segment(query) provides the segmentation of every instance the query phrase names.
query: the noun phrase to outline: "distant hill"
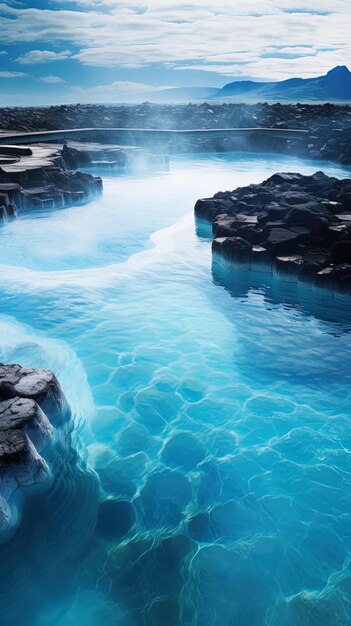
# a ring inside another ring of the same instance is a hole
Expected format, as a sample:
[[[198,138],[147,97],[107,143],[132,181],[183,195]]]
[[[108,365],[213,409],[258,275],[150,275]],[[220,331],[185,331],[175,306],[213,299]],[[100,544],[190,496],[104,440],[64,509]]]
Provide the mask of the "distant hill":
[[[165,103],[170,102],[186,102],[204,100],[213,98],[218,92],[218,88],[194,87],[182,87],[178,88],[170,88],[143,94],[143,98],[155,102]]]
[[[227,84],[212,97],[218,99],[249,101],[289,101],[298,102],[344,100],[351,100],[351,73],[346,66],[337,66],[331,70],[324,76],[306,79],[298,78],[294,78],[278,82],[235,81]]]

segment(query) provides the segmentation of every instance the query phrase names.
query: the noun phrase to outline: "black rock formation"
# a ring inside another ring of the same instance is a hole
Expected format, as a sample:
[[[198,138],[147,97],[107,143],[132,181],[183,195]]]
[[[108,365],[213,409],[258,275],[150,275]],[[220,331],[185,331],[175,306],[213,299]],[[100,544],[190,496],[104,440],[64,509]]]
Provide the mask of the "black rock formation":
[[[150,164],[155,163],[160,164],[161,156],[153,154],[139,147],[114,145],[109,142],[111,137],[106,137],[106,143],[83,141],[69,141],[64,145],[61,153],[65,164],[70,170],[76,170],[79,168],[91,168],[100,172],[108,170],[122,170],[134,165],[141,161],[141,160]]]
[[[0,109],[0,127],[5,138],[6,132],[16,130],[26,132],[78,128],[107,128],[191,129],[262,128],[284,129],[289,128],[307,131],[306,135],[295,138],[279,140],[271,136],[262,137],[256,136],[243,140],[229,136],[222,139],[204,138],[194,140],[186,146],[183,144],[170,146],[170,152],[188,149],[200,151],[217,150],[232,150],[273,151],[318,160],[322,159],[331,160],[347,164],[351,164],[351,133],[350,129],[351,109],[350,105],[318,104],[268,104],[261,98],[258,104],[205,102],[198,104],[191,103],[182,105],[168,104],[152,104],[147,102],[130,106],[122,105],[105,105],[91,104],[59,105],[50,107],[4,108]],[[328,76],[328,82],[333,81],[336,75]],[[108,131],[105,142],[109,141]]]
[[[231,192],[219,192],[211,198],[198,200],[195,207],[197,221],[211,222],[213,238],[212,249],[215,256],[230,262],[235,267],[246,270],[257,269],[295,277],[302,281],[346,293],[351,293],[351,180],[339,180],[319,172],[307,177],[297,173],[277,173],[261,184],[239,188]]]
[[[58,147],[53,147],[35,144],[30,147],[26,146],[0,146],[0,189],[0,221],[7,221],[16,217],[18,210],[28,210],[62,208],[87,201],[99,195],[102,190],[102,179],[87,173],[69,169],[63,157],[63,150]],[[66,147],[65,156],[70,155],[70,149]]]
[[[26,626],[35,622],[39,611],[51,610],[57,599],[75,596],[77,582],[74,575],[78,561],[84,558],[95,529],[99,503],[99,482],[95,473],[89,470],[83,457],[79,452],[79,437],[75,428],[74,417],[68,407],[63,393],[55,376],[49,370],[24,368],[18,365],[1,365],[0,370],[0,561],[2,565],[0,571],[1,621],[9,626]]]
[[[14,512],[10,505],[10,500],[16,490],[22,486],[31,486],[45,481],[49,476],[49,468],[41,453],[51,442],[54,426],[62,423],[70,417],[68,405],[64,395],[54,374],[48,370],[23,368],[19,365],[6,365],[0,364],[0,531],[7,530],[11,523]]]

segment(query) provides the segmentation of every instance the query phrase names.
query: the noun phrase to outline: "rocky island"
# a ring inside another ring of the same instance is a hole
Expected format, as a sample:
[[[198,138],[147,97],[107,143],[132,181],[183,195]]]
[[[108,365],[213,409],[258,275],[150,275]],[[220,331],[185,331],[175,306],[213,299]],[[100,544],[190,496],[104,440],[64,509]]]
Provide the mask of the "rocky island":
[[[340,180],[326,176],[322,171],[306,177],[298,173],[277,173],[262,183],[215,194],[212,198],[199,199],[194,207],[197,221],[211,224],[213,240],[212,245],[213,254],[240,270],[258,270],[293,276],[302,281],[341,292],[351,293],[351,179]]]

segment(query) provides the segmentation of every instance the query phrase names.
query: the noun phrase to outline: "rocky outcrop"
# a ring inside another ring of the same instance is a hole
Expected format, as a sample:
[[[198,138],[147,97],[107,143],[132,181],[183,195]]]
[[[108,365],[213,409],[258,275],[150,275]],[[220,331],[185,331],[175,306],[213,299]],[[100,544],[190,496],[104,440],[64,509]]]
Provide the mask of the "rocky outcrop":
[[[50,370],[24,368],[19,365],[6,365],[0,364],[0,535],[11,527],[18,515],[17,505],[13,500],[14,493],[21,487],[30,487],[46,481],[50,476],[50,470],[41,453],[48,447],[52,440],[55,426],[61,425],[70,418],[70,414],[67,402],[56,378]]]
[[[86,464],[82,431],[77,425],[55,376],[49,370],[24,368],[17,365],[0,365],[0,563],[1,621],[9,626],[24,626],[35,623],[40,610],[47,607],[50,612],[58,597],[74,598],[76,591],[76,582],[72,576],[80,560],[84,558],[95,529],[99,504],[99,483],[97,475]]]
[[[99,195],[102,191],[102,179],[85,172],[75,171],[68,168],[62,155],[62,147],[37,144],[30,146],[0,146],[0,221],[6,221],[16,218],[18,210],[28,210],[62,208],[87,201]]]
[[[339,180],[318,172],[312,176],[290,173],[275,174],[261,184],[239,188],[231,192],[221,192],[210,198],[198,200],[195,206],[196,219],[201,228],[201,222],[211,223],[213,239],[212,249],[215,256],[242,270],[262,270],[286,276],[293,276],[302,281],[346,293],[351,293],[351,180]]]
[[[63,147],[61,154],[66,166],[70,169],[89,168],[101,172],[117,170],[123,170],[129,167],[140,166],[138,165],[163,167],[168,166],[168,160],[165,155],[155,154],[143,148],[134,146],[123,146],[111,144],[111,138],[107,135],[103,137],[106,143],[83,141],[68,141]]]
[[[290,128],[308,131],[305,136],[294,139],[279,140],[272,136],[254,136],[247,140],[240,140],[232,137],[216,140],[210,138],[193,140],[187,145],[170,145],[170,151],[185,150],[241,150],[274,151],[314,159],[325,159],[351,164],[351,137],[350,133],[351,107],[347,105],[319,104],[271,104],[264,103],[252,104],[204,102],[199,104],[174,105],[170,104],[152,104],[147,102],[130,106],[87,104],[64,105],[41,108],[32,107],[24,108],[0,108],[0,127],[3,133],[15,129],[19,131],[33,131],[75,128],[112,128],[189,129],[249,128],[258,127],[281,129]],[[105,142],[109,141],[107,132]]]

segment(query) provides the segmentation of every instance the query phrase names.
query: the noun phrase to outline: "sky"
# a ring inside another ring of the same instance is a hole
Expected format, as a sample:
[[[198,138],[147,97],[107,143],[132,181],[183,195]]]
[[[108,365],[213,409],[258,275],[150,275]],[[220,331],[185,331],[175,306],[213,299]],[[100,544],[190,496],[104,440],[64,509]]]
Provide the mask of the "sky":
[[[113,102],[142,100],[148,94],[170,87],[219,87],[234,80],[282,80],[297,76],[305,78],[322,75],[336,65],[351,65],[351,4],[349,0],[168,0],[25,0],[0,1],[0,89],[2,106],[83,102]]]

